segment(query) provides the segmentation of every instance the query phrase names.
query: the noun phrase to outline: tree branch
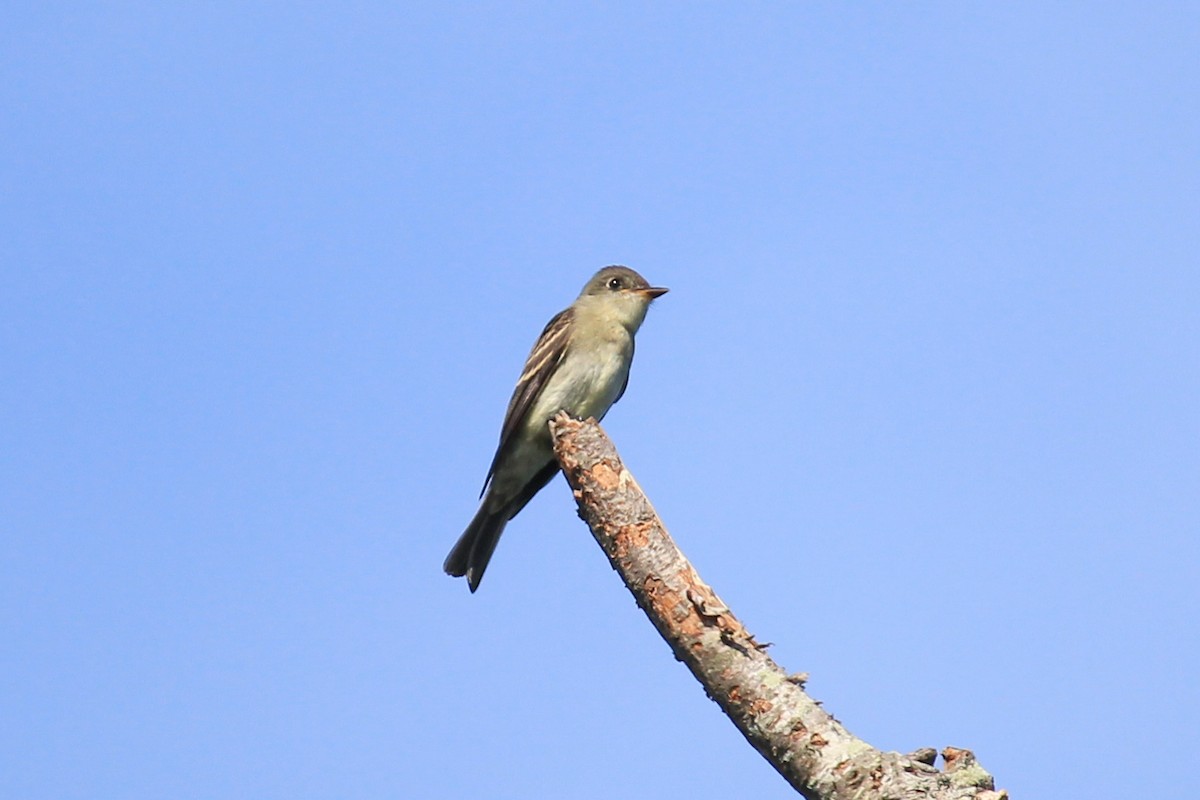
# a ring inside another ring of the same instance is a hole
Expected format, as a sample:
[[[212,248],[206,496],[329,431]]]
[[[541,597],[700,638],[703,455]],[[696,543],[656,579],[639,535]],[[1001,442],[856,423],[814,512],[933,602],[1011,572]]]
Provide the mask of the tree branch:
[[[944,772],[933,767],[935,752],[930,748],[906,756],[878,750],[854,736],[802,690],[806,675],[787,675],[709,587],[680,552],[630,472],[624,467],[614,446],[594,420],[578,421],[561,412],[550,423],[556,454],[578,502],[580,514],[639,605],[674,652],[757,751],[799,792],[810,800],[1005,800],[1008,793],[995,791],[992,777],[977,764],[971,751],[954,748],[943,749]]]

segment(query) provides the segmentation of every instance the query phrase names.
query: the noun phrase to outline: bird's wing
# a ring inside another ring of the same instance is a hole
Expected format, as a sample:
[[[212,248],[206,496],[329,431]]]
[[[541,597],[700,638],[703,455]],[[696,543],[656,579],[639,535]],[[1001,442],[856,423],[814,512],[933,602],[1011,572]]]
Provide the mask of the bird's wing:
[[[485,480],[483,492],[485,491],[498,466],[514,445],[516,438],[527,416],[567,351],[573,309],[567,308],[552,318],[539,337],[527,359],[523,372],[515,388],[506,412],[501,431],[499,444]]]
[[[629,375],[631,370],[627,368],[625,378],[619,391],[613,401],[612,405],[615,405],[623,396],[628,386],[629,380]],[[635,342],[632,336],[629,341],[630,351],[627,365],[631,367],[635,350]]]

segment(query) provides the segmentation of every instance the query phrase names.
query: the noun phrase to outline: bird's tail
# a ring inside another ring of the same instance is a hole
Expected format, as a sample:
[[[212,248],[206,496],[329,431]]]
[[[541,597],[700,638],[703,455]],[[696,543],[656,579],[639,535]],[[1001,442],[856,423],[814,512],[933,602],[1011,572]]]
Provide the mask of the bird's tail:
[[[443,568],[447,574],[456,577],[466,576],[470,590],[473,594],[477,589],[491,557],[510,516],[504,509],[494,510],[489,508],[489,503],[485,500],[477,513],[458,540],[444,561]]]

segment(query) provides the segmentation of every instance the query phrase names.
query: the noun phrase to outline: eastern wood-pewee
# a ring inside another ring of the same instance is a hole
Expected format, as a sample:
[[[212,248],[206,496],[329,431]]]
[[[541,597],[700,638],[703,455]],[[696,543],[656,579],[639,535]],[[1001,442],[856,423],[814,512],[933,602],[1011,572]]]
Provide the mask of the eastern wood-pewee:
[[[668,291],[664,288],[652,287],[635,271],[623,266],[608,266],[593,275],[572,305],[552,318],[533,347],[506,411],[498,446],[485,482],[480,508],[447,557],[443,568],[449,576],[466,576],[470,590],[475,592],[506,524],[559,471],[547,422],[561,410],[581,419],[592,417],[600,420],[625,391],[634,352],[634,337],[652,301]]]

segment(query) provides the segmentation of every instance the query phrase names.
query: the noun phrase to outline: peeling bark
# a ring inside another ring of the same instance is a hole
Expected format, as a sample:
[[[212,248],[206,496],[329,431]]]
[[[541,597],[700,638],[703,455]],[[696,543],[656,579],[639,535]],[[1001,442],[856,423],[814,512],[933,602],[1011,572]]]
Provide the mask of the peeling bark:
[[[755,749],[805,798],[818,800],[1007,800],[1007,792],[995,791],[992,777],[977,764],[971,751],[948,747],[943,751],[944,771],[934,767],[935,753],[931,747],[908,755],[879,751],[853,735],[802,690],[806,675],[788,675],[695,571],[672,540],[640,487],[621,461],[613,444],[594,420],[580,421],[561,413],[550,422],[556,454],[578,502],[580,514],[639,605],[674,652]]]

